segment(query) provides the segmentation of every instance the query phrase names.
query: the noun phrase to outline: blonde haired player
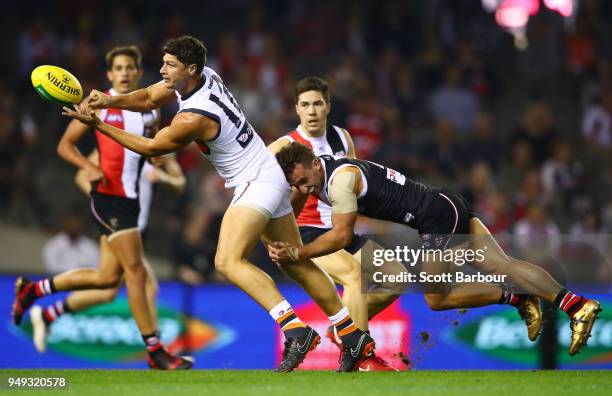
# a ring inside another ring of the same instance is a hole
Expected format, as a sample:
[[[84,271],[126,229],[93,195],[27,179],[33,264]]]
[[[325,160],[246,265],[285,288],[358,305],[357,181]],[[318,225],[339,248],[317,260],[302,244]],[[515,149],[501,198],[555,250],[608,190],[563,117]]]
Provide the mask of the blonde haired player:
[[[247,121],[240,107],[215,71],[206,66],[206,49],[202,42],[189,35],[167,41],[164,47],[163,64],[160,72],[164,81],[125,95],[109,96],[94,90],[90,95],[88,105],[74,110],[65,107],[63,113],[95,128],[129,149],[146,156],[156,156],[176,151],[194,141],[226,182],[226,188],[234,188],[234,197],[223,218],[215,260],[216,269],[230,281],[238,286],[270,313],[280,326],[286,338],[285,351],[277,371],[284,372],[293,370],[302,362],[308,352],[316,347],[320,338],[316,332],[301,321],[279,291],[270,277],[248,261],[247,257],[261,236],[266,241],[283,241],[301,246],[301,241],[289,199],[291,190],[280,167],[261,139]],[[280,267],[302,286],[329,317],[341,336],[344,347],[338,371],[354,371],[374,350],[374,340],[356,326],[343,306],[329,277],[310,260],[297,260],[292,264]],[[89,109],[115,107],[137,111],[148,111],[178,99],[179,110],[169,126],[161,130],[152,138],[133,135],[102,121]]]

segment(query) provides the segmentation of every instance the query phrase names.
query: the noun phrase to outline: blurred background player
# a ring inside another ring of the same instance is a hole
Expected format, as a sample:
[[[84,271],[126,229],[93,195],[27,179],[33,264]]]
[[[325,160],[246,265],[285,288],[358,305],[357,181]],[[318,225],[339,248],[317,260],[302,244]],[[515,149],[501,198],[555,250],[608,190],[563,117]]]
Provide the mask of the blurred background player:
[[[37,305],[32,306],[30,314],[33,330],[33,341],[36,348],[41,353],[45,351],[51,324],[63,314],[69,312],[73,313],[84,310],[93,306],[113,302],[119,290],[119,284],[115,287],[110,289],[98,289],[75,291],[69,294],[66,299],[44,307]],[[146,239],[146,232],[156,183],[162,183],[167,184],[181,194],[184,189],[186,181],[182,170],[172,153],[166,156],[153,158],[154,165],[149,162],[145,162],[139,182],[139,200],[140,210],[138,218],[138,226],[143,240]],[[149,304],[155,313],[158,286],[154,271],[145,256],[143,254],[143,262],[147,270],[148,275],[146,288]],[[75,179],[76,184],[88,197],[91,193],[92,185],[83,169],[77,172]],[[93,163],[99,166],[99,156],[96,149],[88,158]],[[71,264],[70,260],[64,260],[63,269]],[[78,268],[83,266],[73,264],[72,268]]]
[[[91,161],[78,150],[77,143],[90,130],[87,126],[75,120],[69,124],[58,145],[58,154],[65,160],[82,169],[85,179],[92,184],[91,194],[91,210],[102,235],[100,239],[100,269],[77,269],[33,283],[22,277],[17,280],[15,302],[13,306],[13,321],[19,325],[25,312],[37,298],[60,291],[91,289],[116,289],[123,275],[125,278],[128,300],[134,318],[147,348],[149,367],[160,369],[189,369],[193,364],[186,359],[169,354],[160,343],[154,300],[156,286],[153,277],[148,275],[143,256],[143,250],[138,221],[140,207],[138,199],[139,181],[145,159],[138,154],[127,150],[98,131],[96,136],[99,153],[99,166]],[[110,95],[124,94],[135,90],[142,75],[141,54],[136,46],[114,47],[106,54],[107,76],[113,87],[106,93]],[[99,116],[106,122],[125,129],[131,134],[141,136],[153,136],[157,131],[160,114],[156,111],[134,112],[113,108],[99,111]],[[59,302],[52,311],[57,315],[71,308],[82,309],[76,301],[88,306],[93,304],[88,300],[93,296],[89,294],[72,301],[76,306]],[[94,295],[93,302],[100,302],[100,295]],[[147,279],[150,283],[147,291]]]
[[[295,89],[295,111],[299,117],[300,123],[295,130],[282,137],[270,144],[269,149],[274,154],[292,142],[298,142],[310,148],[318,155],[326,154],[350,158],[355,158],[355,147],[349,132],[341,127],[328,124],[327,118],[331,110],[330,92],[327,82],[317,77],[306,77],[297,83]],[[368,320],[392,303],[399,295],[395,294],[366,294],[361,291],[361,248],[367,243],[374,243],[355,233],[349,246],[331,254],[313,259],[313,261],[329,274],[335,282],[343,286],[342,301],[349,311],[356,325],[362,330],[369,331]],[[292,204],[303,243],[309,243],[332,228],[331,216],[332,208],[315,197],[293,189],[292,194]],[[381,358],[374,355],[361,364],[360,369],[368,371],[395,371]],[[329,326],[327,333],[329,340],[341,349],[341,341],[336,332],[334,326]],[[389,263],[383,269],[391,268]]]

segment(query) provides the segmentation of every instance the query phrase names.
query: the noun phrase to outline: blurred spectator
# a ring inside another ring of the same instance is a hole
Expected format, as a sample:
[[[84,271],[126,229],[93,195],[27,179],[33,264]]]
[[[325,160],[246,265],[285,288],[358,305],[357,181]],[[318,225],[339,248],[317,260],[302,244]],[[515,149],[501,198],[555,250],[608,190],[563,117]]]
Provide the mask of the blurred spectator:
[[[57,35],[48,27],[47,23],[48,19],[43,16],[38,16],[35,21],[31,26],[25,26],[20,36],[18,47],[21,74],[28,77],[34,67],[43,64],[56,64],[60,52],[58,51],[59,45]]]
[[[76,268],[97,268],[99,261],[99,249],[97,244],[93,239],[89,238],[82,234],[82,226],[79,214],[71,213],[64,217],[62,231],[47,241],[44,246],[42,252],[45,268],[48,274],[58,274]]]
[[[540,165],[549,157],[552,143],[556,138],[558,134],[554,128],[552,118],[550,107],[544,102],[531,102],[524,111],[521,125],[515,129],[511,142],[524,141],[530,145],[534,161],[536,165]]]
[[[283,82],[288,76],[289,71],[287,62],[282,57],[279,51],[279,45],[278,40],[275,36],[267,35],[264,38],[261,56],[251,58],[249,65],[255,77],[259,89],[266,95],[278,95]]]
[[[507,194],[513,194],[518,191],[524,179],[526,174],[533,166],[532,150],[530,145],[525,141],[518,141],[512,144],[510,161],[506,161],[502,164],[499,176],[500,189]]]
[[[133,20],[129,9],[124,7],[118,7],[112,10],[110,29],[106,45],[109,48],[120,45],[135,45],[143,48],[141,30],[137,28],[137,27]]]
[[[396,170],[408,176],[417,177],[420,169],[420,163],[419,148],[410,140],[410,130],[406,125],[399,122],[394,122],[387,127],[384,136],[384,138],[374,159],[376,162],[384,163],[391,168]]]
[[[572,196],[578,184],[578,180],[583,170],[583,165],[574,158],[572,147],[567,141],[557,141],[553,147],[553,156],[544,163],[541,170],[542,184],[545,202],[559,201],[566,211],[570,208]]]
[[[463,166],[462,160],[464,157],[459,145],[455,142],[454,135],[454,128],[451,122],[446,120],[439,120],[436,124],[436,140],[427,146],[424,151],[424,157],[426,160],[425,166],[431,176],[443,177],[447,179],[451,179],[458,176]]]
[[[467,152],[472,163],[483,161],[491,167],[493,171],[498,171],[501,159],[499,154],[503,152],[501,142],[494,128],[493,117],[490,113],[482,113],[479,114],[475,124],[474,136],[468,142]]]
[[[214,58],[212,56],[211,59],[216,59],[216,65],[212,66],[222,77],[230,85],[242,76],[239,75],[241,63],[241,52],[242,50],[235,34],[231,33],[226,33],[221,36],[219,44],[219,51]]]
[[[559,229],[555,223],[549,219],[544,206],[535,202],[528,208],[526,217],[515,224],[514,234],[517,235],[515,242],[516,246],[525,253],[539,258],[552,252],[556,252],[559,247],[561,242]],[[537,262],[540,260],[533,260]]]
[[[490,167],[485,162],[477,162],[472,167],[469,174],[468,185],[463,189],[461,193],[466,199],[474,210],[478,213],[482,212],[486,203],[488,195],[493,188],[493,184]]]
[[[281,95],[272,93],[267,94],[262,90],[258,86],[255,74],[248,68],[244,68],[241,73],[239,82],[236,86],[236,90],[230,83],[233,92],[244,113],[248,116],[250,121],[255,129],[260,133],[262,132],[262,127],[266,121],[272,118],[276,119],[282,114],[283,108],[283,99]]]
[[[434,91],[431,97],[431,110],[436,122],[443,119],[450,121],[454,129],[459,133],[465,133],[473,130],[480,108],[478,97],[471,91],[463,86],[462,79],[462,72],[456,65],[447,68],[445,83]]]
[[[552,84],[554,79],[558,78],[562,63],[563,35],[563,24],[562,17],[555,12],[549,11],[543,6],[541,10],[537,15],[530,18],[527,28],[527,37],[529,44],[527,48],[520,53],[520,64],[522,72],[527,78],[532,88],[538,91],[545,92]]]
[[[412,126],[418,125],[428,119],[428,109],[424,106],[422,94],[418,91],[414,81],[414,73],[410,64],[404,62],[399,68],[391,87],[391,96],[393,104],[396,106],[400,114],[400,118],[401,122],[407,125]]]
[[[478,209],[478,215],[485,223],[492,234],[500,234],[509,232],[512,225],[512,220],[509,209],[509,201],[506,195],[499,191],[493,190],[487,194],[483,203]]]
[[[601,254],[607,254],[608,241],[609,237],[608,232],[604,227],[602,223],[601,216],[596,211],[590,210],[580,217],[580,220],[576,222],[571,226],[569,238],[570,241],[583,243],[595,249]]]
[[[382,129],[383,125],[382,112],[383,112],[382,105],[372,93],[373,88],[368,78],[361,74],[355,81],[355,95],[349,105],[349,113],[347,120],[346,128],[350,131],[355,145],[357,158],[364,159],[371,159],[378,150],[382,140]]]
[[[587,143],[597,147],[607,149],[612,147],[612,85],[602,90],[600,97],[600,101],[595,103],[587,108],[583,117],[582,124],[582,135]]]
[[[540,179],[539,169],[533,168],[526,173],[519,189],[514,196],[514,220],[519,220],[525,217],[530,207],[544,204],[544,198],[542,192],[541,177]]]
[[[88,13],[83,13],[78,15],[77,20],[77,30],[76,34],[70,34],[64,37],[62,45],[66,59],[79,59],[79,62],[75,62],[74,67],[70,70],[74,75],[78,76],[79,80],[83,81],[87,79],[97,79],[98,71],[99,56],[94,29],[94,19],[92,15]]]

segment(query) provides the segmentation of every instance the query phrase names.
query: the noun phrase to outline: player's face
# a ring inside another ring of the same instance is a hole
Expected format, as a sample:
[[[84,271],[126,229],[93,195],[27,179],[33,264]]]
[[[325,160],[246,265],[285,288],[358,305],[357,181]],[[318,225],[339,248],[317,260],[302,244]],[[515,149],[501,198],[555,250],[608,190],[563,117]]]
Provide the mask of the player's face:
[[[107,71],[107,77],[116,91],[121,94],[127,93],[137,89],[139,81],[142,75],[142,71],[138,68],[134,59],[127,55],[118,55],[114,57],[111,70]]]
[[[297,164],[294,168],[289,180],[290,184],[298,189],[302,193],[317,196],[321,193],[323,186],[324,179],[323,176],[323,169],[318,159],[314,159],[312,166],[305,166],[302,164]]]
[[[326,101],[322,93],[318,91],[312,90],[301,93],[298,97],[298,100],[296,106],[296,111],[300,119],[300,124],[303,129],[312,134],[321,134],[325,131],[327,118],[331,108],[331,104]]]
[[[166,53],[163,57],[163,65],[160,71],[165,87],[169,89],[181,90],[181,89],[185,84],[189,75],[189,66],[178,60],[176,56]]]

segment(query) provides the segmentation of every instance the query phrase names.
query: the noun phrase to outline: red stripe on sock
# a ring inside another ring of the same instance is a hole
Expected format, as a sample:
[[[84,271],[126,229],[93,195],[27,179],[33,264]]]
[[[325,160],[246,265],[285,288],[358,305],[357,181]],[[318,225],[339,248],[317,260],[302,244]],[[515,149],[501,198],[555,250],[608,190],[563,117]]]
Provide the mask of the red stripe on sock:
[[[568,301],[573,295],[573,293],[569,292],[564,296],[564,297],[561,302],[559,306],[560,309],[565,310],[564,307],[565,305]]]

